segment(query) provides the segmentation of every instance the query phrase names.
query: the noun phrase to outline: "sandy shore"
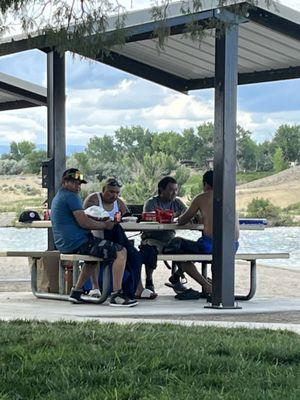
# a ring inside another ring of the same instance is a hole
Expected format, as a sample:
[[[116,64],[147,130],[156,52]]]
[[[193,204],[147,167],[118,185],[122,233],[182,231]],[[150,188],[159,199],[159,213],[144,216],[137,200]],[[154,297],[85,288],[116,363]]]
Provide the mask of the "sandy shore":
[[[300,296],[300,271],[290,270],[282,268],[276,268],[259,265],[257,268],[257,291],[256,296],[263,297],[284,297],[288,298]],[[24,283],[4,282],[5,280],[20,279],[30,279],[30,272],[27,260],[26,258],[0,258],[0,291],[30,291],[30,283]],[[246,294],[249,288],[249,269],[247,265],[241,262],[236,265],[236,293],[242,294]],[[154,278],[157,292],[160,294],[171,294],[173,291],[163,284],[168,281],[169,274],[169,270],[165,267],[163,263],[160,263],[155,273]],[[189,277],[187,286],[196,289],[200,286]]]

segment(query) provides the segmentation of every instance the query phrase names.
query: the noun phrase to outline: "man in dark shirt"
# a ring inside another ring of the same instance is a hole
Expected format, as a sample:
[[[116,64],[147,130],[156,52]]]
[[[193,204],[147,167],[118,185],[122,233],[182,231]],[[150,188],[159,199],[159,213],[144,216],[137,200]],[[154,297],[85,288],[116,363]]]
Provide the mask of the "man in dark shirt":
[[[63,253],[76,253],[86,255],[93,255],[107,261],[112,261],[113,289],[110,301],[110,306],[125,306],[129,307],[137,305],[137,301],[131,299],[123,293],[121,288],[127,255],[126,249],[119,245],[104,239],[100,239],[96,238],[91,234],[90,230],[114,229],[114,222],[109,220],[105,221],[97,221],[88,217],[83,210],[82,202],[79,196],[82,183],[87,183],[78,169],[74,168],[70,168],[63,173],[62,180],[62,186],[58,191],[52,202],[51,209],[51,219],[55,245],[58,250]],[[87,279],[95,275],[96,263],[85,263],[79,276],[76,286],[72,290],[70,296],[70,301],[77,303],[81,302],[82,288]],[[98,285],[97,280],[93,279],[94,285]]]
[[[183,213],[186,209],[186,207],[183,203],[177,196],[178,190],[178,186],[177,182],[173,177],[167,176],[160,180],[158,184],[158,195],[148,199],[144,205],[143,212],[149,212],[154,211],[158,208],[165,210],[172,210],[174,213],[174,217],[177,217]],[[163,247],[167,245],[175,236],[175,231],[173,230],[167,231],[145,231],[142,235],[142,249],[150,248],[145,246],[151,246],[155,248],[159,254],[162,252]],[[145,265],[146,269],[146,288],[154,292],[153,276],[153,272],[156,267],[156,263],[151,261],[151,257],[144,257],[148,260]]]

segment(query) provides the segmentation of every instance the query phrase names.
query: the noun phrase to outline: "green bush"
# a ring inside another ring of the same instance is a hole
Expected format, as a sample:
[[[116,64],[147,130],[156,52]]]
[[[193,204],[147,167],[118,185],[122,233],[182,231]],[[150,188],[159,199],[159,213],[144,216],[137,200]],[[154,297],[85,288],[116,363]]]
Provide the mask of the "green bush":
[[[280,212],[280,208],[272,204],[268,199],[260,198],[255,198],[248,204],[247,211],[248,216],[252,218],[276,218]]]
[[[255,198],[248,204],[247,211],[247,217],[252,218],[267,218],[269,226],[289,226],[294,224],[291,217],[283,211],[280,207],[276,207],[270,200],[262,198]]]

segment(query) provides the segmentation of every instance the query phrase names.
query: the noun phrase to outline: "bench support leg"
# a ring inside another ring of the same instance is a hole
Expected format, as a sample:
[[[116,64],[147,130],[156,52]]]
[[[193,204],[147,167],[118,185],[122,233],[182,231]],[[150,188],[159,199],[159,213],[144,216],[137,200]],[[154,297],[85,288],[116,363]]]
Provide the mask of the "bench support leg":
[[[55,293],[38,292],[37,287],[37,262],[38,258],[30,258],[31,270],[31,289],[34,296],[38,298],[48,299],[61,300],[68,300],[68,295],[63,295]]]
[[[249,300],[253,298],[256,292],[256,260],[251,260],[250,263],[250,289],[248,294],[246,295],[237,295],[235,296],[235,300],[240,300],[245,301]]]

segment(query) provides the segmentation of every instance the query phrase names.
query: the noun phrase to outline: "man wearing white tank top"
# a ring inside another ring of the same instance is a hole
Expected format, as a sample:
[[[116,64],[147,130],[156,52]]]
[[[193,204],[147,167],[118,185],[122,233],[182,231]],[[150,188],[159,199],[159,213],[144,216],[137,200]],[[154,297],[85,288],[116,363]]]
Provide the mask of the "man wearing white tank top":
[[[125,213],[129,213],[128,209],[124,202],[119,198],[122,185],[114,178],[110,178],[106,180],[101,192],[96,192],[89,195],[85,200],[83,205],[85,209],[89,207],[94,205],[99,206],[108,213],[111,220],[114,220],[115,214],[120,212],[122,217]],[[102,233],[98,231],[92,232],[96,236]]]
[[[124,202],[119,198],[121,187],[122,185],[114,178],[110,178],[106,180],[101,192],[95,192],[87,196],[83,203],[83,208],[86,209],[92,206],[98,206],[109,214],[109,218],[113,221],[116,213],[121,212],[121,216],[128,212],[129,212]],[[103,230],[92,230],[92,235],[103,240],[104,234]],[[93,289],[89,292],[91,296],[99,296],[101,292],[97,289]],[[93,287],[98,281],[98,277],[96,272],[92,277]]]

